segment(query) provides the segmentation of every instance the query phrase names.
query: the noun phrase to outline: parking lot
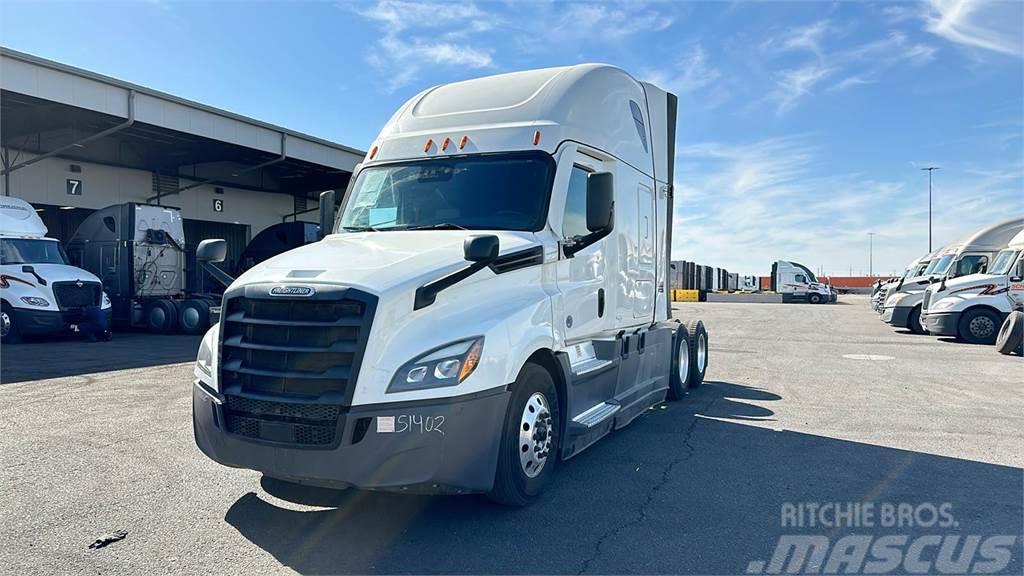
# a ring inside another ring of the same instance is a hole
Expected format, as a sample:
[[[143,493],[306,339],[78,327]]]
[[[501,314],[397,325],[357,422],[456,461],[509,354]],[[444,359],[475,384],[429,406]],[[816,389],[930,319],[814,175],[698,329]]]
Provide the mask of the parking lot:
[[[296,491],[262,480],[258,473],[221,467],[200,454],[193,441],[190,414],[192,361],[199,340],[190,337],[119,334],[112,343],[49,342],[4,346],[0,401],[0,564],[10,573],[395,573],[651,573],[738,574],[771,556],[780,535],[796,532],[838,536],[858,530],[782,527],[779,510],[786,504],[825,502],[951,504],[955,534],[1017,535],[1007,573],[1022,573],[1021,528],[1024,474],[1024,406],[1022,358],[997,355],[995,349],[894,332],[878,320],[863,297],[847,296],[834,305],[705,303],[676,305],[677,316],[703,318],[711,334],[711,355],[706,384],[681,402],[663,404],[561,466],[543,499],[528,509],[505,509],[477,497],[431,497],[358,492]],[[114,530],[127,530],[127,538],[95,551],[88,546],[94,539]],[[919,525],[902,529],[912,536],[944,531]]]

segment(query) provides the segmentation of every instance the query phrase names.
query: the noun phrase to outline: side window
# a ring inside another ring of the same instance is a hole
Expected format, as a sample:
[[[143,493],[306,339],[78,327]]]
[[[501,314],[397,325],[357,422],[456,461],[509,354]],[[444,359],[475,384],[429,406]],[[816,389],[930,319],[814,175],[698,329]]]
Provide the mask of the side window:
[[[805,283],[807,282],[806,277],[802,274],[797,274],[795,277],[795,281],[801,283]]]
[[[988,257],[984,255],[970,255],[964,257],[959,261],[955,275],[960,276],[978,273],[983,273],[987,270],[988,264]]]
[[[567,192],[563,218],[563,227],[562,232],[564,238],[582,237],[588,234],[586,223],[587,179],[590,172],[578,166],[574,166],[570,178]]]
[[[643,115],[639,106],[635,101],[631,100],[629,102],[631,114],[633,119],[639,136],[642,142],[645,152],[648,151],[647,137],[643,119]]]

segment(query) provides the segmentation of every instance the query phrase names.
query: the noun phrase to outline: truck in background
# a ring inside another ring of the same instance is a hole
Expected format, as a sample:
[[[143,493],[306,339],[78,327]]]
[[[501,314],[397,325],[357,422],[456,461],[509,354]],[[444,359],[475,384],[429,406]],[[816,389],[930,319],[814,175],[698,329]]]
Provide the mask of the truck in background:
[[[482,492],[507,505],[526,505],[540,494],[559,460],[570,458],[669,396],[677,399],[702,382],[708,363],[708,336],[701,321],[673,321],[668,287],[671,239],[676,97],[613,66],[591,64],[505,74],[434,87],[411,98],[389,120],[352,178],[331,235],[256,265],[236,280],[224,294],[222,318],[203,338],[194,372],[193,415],[196,443],[207,456],[222,464],[256,470],[285,481],[339,487],[449,493]],[[321,196],[321,227],[332,228],[333,192]],[[223,246],[206,242],[196,257],[210,261],[223,257]]]
[[[881,315],[885,301],[890,291],[898,290],[901,282],[908,278],[919,276],[924,273],[931,261],[932,252],[916,259],[909,264],[902,275],[885,281],[879,280],[873,288],[871,296],[871,304],[873,309]]]
[[[74,331],[87,307],[99,307],[110,318],[112,304],[103,290],[99,279],[90,272],[70,265],[64,250],[58,240],[46,237],[47,229],[33,207],[26,201],[13,197],[0,197],[0,340],[5,344],[18,342],[22,336],[52,334]]]
[[[321,237],[319,225],[315,223],[296,221],[283,222],[269,226],[261,231],[249,241],[239,258],[238,264],[233,272],[236,277],[256,265],[270,258],[303,245],[318,241]]]
[[[1024,310],[1024,231],[1019,231],[992,259],[992,263],[987,271],[954,278],[945,278],[939,283],[928,287],[923,298],[922,309],[922,323],[930,334],[944,336],[954,336],[964,341],[979,344],[990,344],[995,342],[1000,327],[1007,316],[1015,310]]]
[[[185,267],[186,263],[184,229],[180,211],[175,208],[133,203],[125,203],[104,208],[89,215],[77,229],[68,244],[68,252],[72,262],[94,273],[101,281],[113,305],[114,324],[122,327],[145,328],[157,333],[173,333],[179,331],[189,334],[203,334],[210,324],[210,308],[217,305],[219,297],[207,294],[191,294],[186,291]]]
[[[806,267],[801,264],[794,262],[779,260],[772,264],[770,280],[772,291],[783,296],[783,302],[805,301],[814,304],[834,302],[837,300],[837,292],[827,284],[818,281],[815,275]]]
[[[985,272],[991,260],[1024,226],[1024,218],[1018,217],[984,226],[940,250],[929,265],[922,276],[907,279],[901,282],[897,290],[887,296],[883,309],[882,320],[894,327],[908,329],[917,334],[926,334],[921,320],[923,299],[927,287],[943,279]]]

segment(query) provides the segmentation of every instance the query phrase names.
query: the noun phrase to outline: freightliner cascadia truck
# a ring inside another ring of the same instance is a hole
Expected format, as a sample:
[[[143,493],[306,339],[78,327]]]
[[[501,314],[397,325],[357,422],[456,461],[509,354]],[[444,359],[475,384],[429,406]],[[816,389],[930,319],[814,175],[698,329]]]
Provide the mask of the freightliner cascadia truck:
[[[307,485],[437,493],[485,493],[502,504],[525,505],[537,498],[556,466],[669,397],[678,398],[702,382],[708,361],[708,336],[701,321],[673,321],[668,282],[671,243],[676,97],[613,66],[589,64],[499,75],[433,87],[413,97],[394,114],[354,173],[335,220],[330,191],[321,196],[323,230],[334,230],[322,240],[269,259],[242,274],[224,293],[221,320],[203,338],[194,372],[193,409],[195,440],[204,454],[225,465],[257,470],[272,478]],[[208,239],[196,256],[210,262],[222,257],[223,244]]]

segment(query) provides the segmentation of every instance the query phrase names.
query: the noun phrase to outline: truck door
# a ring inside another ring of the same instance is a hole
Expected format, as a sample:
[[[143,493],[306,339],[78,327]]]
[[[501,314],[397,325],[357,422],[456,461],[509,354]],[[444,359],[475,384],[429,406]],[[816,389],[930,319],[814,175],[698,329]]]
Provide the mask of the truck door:
[[[637,255],[635,275],[635,292],[633,302],[633,318],[640,318],[653,317],[657,273],[654,246],[655,231],[654,206],[655,198],[653,188],[642,182],[637,185]]]
[[[1011,309],[1016,310],[1024,310],[1024,254],[1022,254],[1010,272],[1008,280],[1008,288],[1007,295],[1010,301]]]

